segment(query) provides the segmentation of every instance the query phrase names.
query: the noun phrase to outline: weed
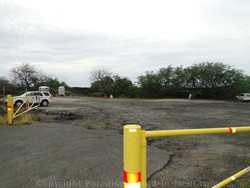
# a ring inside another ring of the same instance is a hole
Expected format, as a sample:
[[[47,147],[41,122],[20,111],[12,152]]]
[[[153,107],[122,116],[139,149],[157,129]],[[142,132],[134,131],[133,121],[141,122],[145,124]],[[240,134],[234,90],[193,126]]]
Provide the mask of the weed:
[[[29,125],[34,123],[37,122],[37,117],[34,116],[36,115],[29,114],[26,114],[22,115],[18,117],[13,120],[13,125]],[[0,116],[0,125],[7,125],[8,121],[7,123],[7,115],[5,116]]]
[[[0,116],[0,125],[4,125],[7,124],[7,116]]]
[[[31,114],[26,114],[22,115],[14,119],[13,124],[16,125],[25,125],[23,124],[29,125],[34,123],[37,122],[37,118],[33,117],[35,116]]]

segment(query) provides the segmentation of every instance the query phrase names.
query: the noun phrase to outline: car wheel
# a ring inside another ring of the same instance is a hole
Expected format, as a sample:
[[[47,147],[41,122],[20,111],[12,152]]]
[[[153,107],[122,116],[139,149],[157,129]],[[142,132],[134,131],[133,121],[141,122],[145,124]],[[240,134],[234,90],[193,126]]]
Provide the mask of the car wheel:
[[[43,100],[40,105],[45,107],[48,106],[49,102],[47,100]]]
[[[14,105],[18,107],[20,107],[23,103],[23,101],[19,100],[17,101],[16,101]]]

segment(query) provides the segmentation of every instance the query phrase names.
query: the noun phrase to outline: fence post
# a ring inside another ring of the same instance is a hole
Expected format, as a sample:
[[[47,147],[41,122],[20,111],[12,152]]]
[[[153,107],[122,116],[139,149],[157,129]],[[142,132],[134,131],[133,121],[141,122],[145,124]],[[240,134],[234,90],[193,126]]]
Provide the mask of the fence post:
[[[8,100],[7,105],[7,120],[9,125],[13,124],[12,123],[13,117],[13,109],[14,111],[13,106],[13,99],[11,95],[7,95],[7,102]]]
[[[124,138],[123,142],[124,146],[124,188],[141,188],[141,127],[138,125],[125,125],[123,129]]]

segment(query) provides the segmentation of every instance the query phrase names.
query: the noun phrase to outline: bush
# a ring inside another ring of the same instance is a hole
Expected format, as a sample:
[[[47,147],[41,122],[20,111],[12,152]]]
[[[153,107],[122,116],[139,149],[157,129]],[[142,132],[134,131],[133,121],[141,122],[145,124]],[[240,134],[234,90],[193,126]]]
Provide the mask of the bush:
[[[96,93],[91,94],[92,97],[103,97],[102,93],[94,92]]]

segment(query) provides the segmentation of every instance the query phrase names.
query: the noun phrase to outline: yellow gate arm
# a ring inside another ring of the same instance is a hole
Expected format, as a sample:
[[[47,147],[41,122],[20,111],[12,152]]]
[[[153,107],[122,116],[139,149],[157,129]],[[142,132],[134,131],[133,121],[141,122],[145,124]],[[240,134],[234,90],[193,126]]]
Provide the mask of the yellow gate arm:
[[[239,133],[250,132],[250,126],[246,127],[234,127],[216,128],[210,128],[194,129],[190,129],[172,130],[168,130],[150,131],[146,131],[146,138],[154,137],[158,137],[175,136],[180,136],[197,135],[201,135],[220,134],[230,134]]]
[[[223,181],[212,187],[213,188],[220,188],[230,183],[240,177],[244,175],[249,172],[250,172],[250,166],[246,168],[232,176]]]

